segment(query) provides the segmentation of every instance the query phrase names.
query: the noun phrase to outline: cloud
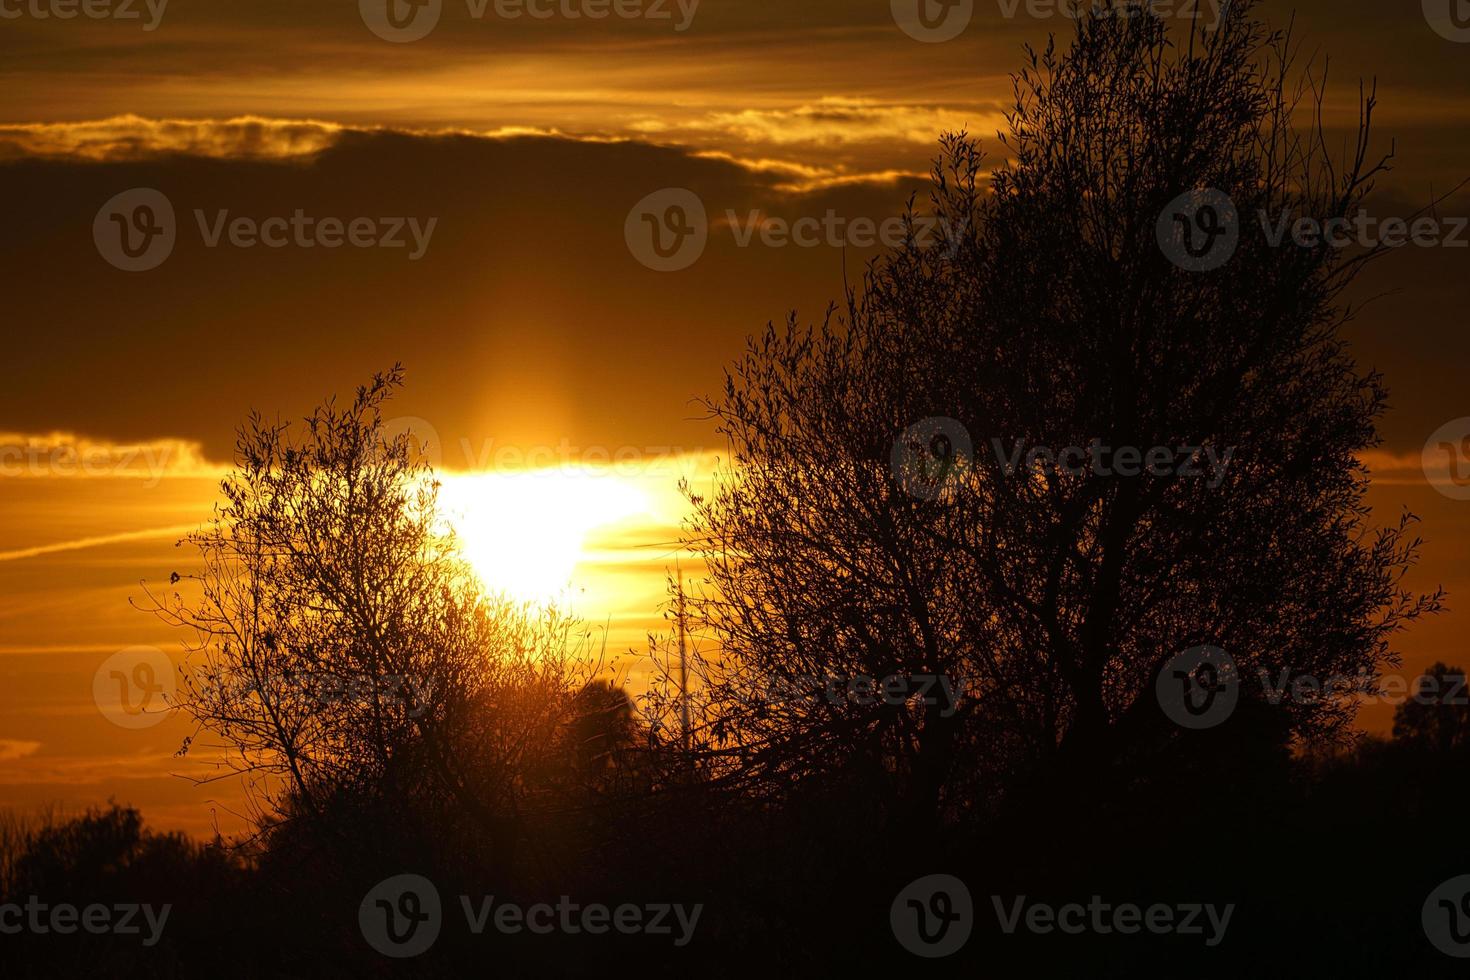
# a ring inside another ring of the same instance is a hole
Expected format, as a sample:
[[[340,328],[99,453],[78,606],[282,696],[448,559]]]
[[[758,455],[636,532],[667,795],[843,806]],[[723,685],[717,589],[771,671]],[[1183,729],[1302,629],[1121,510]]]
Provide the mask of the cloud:
[[[94,161],[140,160],[175,154],[232,159],[281,159],[314,155],[337,143],[346,127],[313,120],[290,120],[241,117],[223,120],[149,119],[132,114],[99,120],[0,126],[0,159],[23,157],[77,158]]]
[[[631,128],[636,132],[651,134],[677,133],[708,138],[721,137],[749,143],[777,145],[834,143],[899,142],[931,146],[941,132],[966,129],[978,132],[991,132],[1004,120],[999,106],[987,106],[982,109],[961,110],[935,105],[890,103],[872,99],[834,96],[789,108],[753,108],[736,111],[714,111],[693,119],[670,121],[649,117],[633,121]]]
[[[86,121],[0,125],[0,161],[30,158],[116,163],[149,161],[177,156],[222,160],[271,161],[308,160],[350,139],[393,134],[427,139],[453,137],[501,140],[522,137],[546,137],[586,143],[611,144],[644,141],[667,143],[660,135],[719,143],[729,136],[750,143],[792,144],[813,141],[848,143],[893,141],[894,133],[883,133],[880,122],[863,118],[867,104],[861,100],[832,100],[826,107],[805,107],[787,112],[716,113],[701,121],[671,126],[649,119],[633,123],[630,135],[563,132],[557,129],[514,125],[485,130],[445,127],[428,129],[384,126],[354,126],[318,120],[279,119],[251,116],[222,119],[156,119],[130,114]],[[892,183],[903,178],[924,179],[924,173],[892,168],[857,172],[843,166],[736,154],[719,148],[691,152],[697,158],[722,160],[755,173],[784,176],[779,188],[795,194],[855,183]],[[900,138],[913,142],[931,142],[941,128],[926,129],[922,118],[914,117]],[[844,139],[814,131],[816,125],[843,130]],[[873,106],[887,119],[903,108]]]
[[[95,457],[108,472],[186,473],[232,457],[234,427],[254,408],[290,418],[400,360],[408,367],[409,385],[393,411],[429,421],[448,445],[471,444],[688,446],[713,444],[690,400],[721,390],[723,367],[765,323],[791,313],[819,317],[880,249],[774,246],[732,235],[752,217],[885,222],[928,188],[916,173],[747,150],[657,145],[643,140],[411,130],[263,120],[174,121],[131,119],[17,128],[38,147],[83,147],[90,158],[42,155],[0,161],[11,205],[0,239],[13,281],[27,284],[6,297],[11,322],[32,325],[0,393],[0,418],[21,437],[0,438],[15,465],[49,471],[87,447],[82,432],[106,448]],[[1363,295],[1393,295],[1367,307],[1351,327],[1363,363],[1383,365],[1397,405],[1384,434],[1393,448],[1416,447],[1446,417],[1470,335],[1457,329],[1463,252],[1438,249],[1387,257],[1366,274]],[[399,216],[438,220],[431,246],[419,262],[391,248],[235,247],[202,233],[222,220],[288,217],[298,210],[315,219]],[[177,244],[162,266],[141,274],[121,272],[103,260],[92,232],[101,206],[127,188],[154,188],[168,197],[176,216]],[[708,212],[709,242],[693,266],[674,274],[651,271],[630,250],[626,222],[635,203],[668,188],[688,188]],[[864,115],[906,112],[917,104],[835,99],[810,103],[795,119],[767,111],[748,116],[773,129],[834,125],[861,134]],[[162,460],[138,452],[130,468],[113,459],[117,447],[143,447]],[[1423,335],[1410,349],[1395,344],[1405,323]]]
[[[0,762],[14,761],[35,754],[41,746],[41,742],[9,739],[0,739]]]
[[[5,428],[21,433],[80,433],[121,446],[149,445],[166,433],[181,457],[194,442],[204,463],[232,458],[235,426],[253,409],[292,419],[399,360],[408,368],[409,385],[393,411],[429,421],[449,446],[485,443],[674,446],[709,445],[710,433],[690,423],[690,399],[720,389],[723,366],[766,321],[795,309],[820,312],[843,294],[844,262],[855,279],[877,249],[743,247],[713,221],[728,212],[883,220],[898,214],[923,183],[897,174],[866,181],[827,166],[784,166],[762,158],[706,155],[651,143],[536,135],[496,136],[339,127],[293,145],[326,147],[308,155],[276,158],[215,156],[216,148],[243,143],[237,136],[200,138],[209,153],[143,153],[142,148],[169,146],[170,125],[147,123],[116,143],[137,158],[90,160],[32,155],[0,162],[11,208],[0,228],[0,250],[11,257],[6,273],[27,287],[7,297],[7,318],[33,326],[0,393]],[[408,261],[405,248],[240,247],[206,233],[223,220],[289,218],[298,210],[313,219],[403,216],[437,221],[431,245],[420,261]],[[712,224],[709,245],[694,266],[675,275],[642,266],[627,242],[627,218],[636,203],[663,188],[687,188],[701,197]],[[129,188],[153,188],[170,201],[178,239],[163,264],[141,274],[119,271],[101,255],[93,230],[102,205]],[[234,132],[235,122],[223,120],[187,133]],[[50,444],[28,435],[19,445]]]
[[[0,161],[27,157],[112,162],[142,161],[177,156],[227,160],[279,161],[311,158],[350,137],[389,132],[425,137],[470,136],[493,139],[523,136],[566,136],[556,130],[525,126],[506,126],[480,132],[458,128],[421,129],[380,126],[353,126],[312,119],[287,119],[244,116],[226,119],[168,119],[127,114],[96,120],[0,125]],[[606,143],[611,138],[584,136],[574,138]]]
[[[913,171],[891,169],[871,172],[847,173],[838,168],[806,165],[767,158],[743,158],[721,150],[708,150],[691,154],[696,158],[726,161],[755,173],[773,175],[784,179],[773,185],[773,189],[794,194],[805,194],[833,188],[862,184],[891,185],[902,180],[925,180],[926,175]]]
[[[116,442],[65,432],[35,433],[0,432],[0,478],[52,478],[59,477],[144,479],[152,486],[167,476],[214,476],[221,469],[207,460],[198,442],[175,437],[133,442]]]

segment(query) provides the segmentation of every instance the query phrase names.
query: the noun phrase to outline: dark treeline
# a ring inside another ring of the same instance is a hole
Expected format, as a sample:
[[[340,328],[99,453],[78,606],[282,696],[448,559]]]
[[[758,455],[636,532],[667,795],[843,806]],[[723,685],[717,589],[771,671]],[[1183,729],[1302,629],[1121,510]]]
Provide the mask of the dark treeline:
[[[1435,885],[1459,868],[1458,846],[1470,797],[1463,774],[1470,762],[1462,709],[1441,704],[1425,712],[1456,726],[1453,746],[1407,733],[1342,751],[1286,759],[1265,745],[1248,759],[1224,736],[1189,746],[1191,761],[1159,780],[1139,779],[1106,799],[1080,800],[1065,812],[1020,814],[976,828],[953,826],[927,839],[895,839],[874,829],[871,801],[860,785],[815,789],[782,811],[723,801],[715,791],[688,789],[633,807],[601,807],[576,826],[532,830],[512,871],[491,874],[484,842],[405,837],[397,814],[391,832],[374,828],[353,812],[343,859],[303,839],[246,849],[149,832],[136,811],[122,806],[27,826],[11,823],[0,834],[0,898],[9,903],[34,895],[52,904],[143,902],[173,907],[158,943],[144,947],[142,935],[6,935],[7,977],[462,976],[498,970],[516,976],[589,976],[634,969],[662,977],[684,969],[716,977],[826,975],[891,966],[909,972],[980,969],[1044,976],[1231,976],[1268,962],[1272,976],[1450,975],[1451,962],[1422,941],[1418,909]],[[363,942],[358,902],[377,882],[409,868],[435,881],[455,920],[459,893],[555,902],[564,893],[586,902],[703,902],[695,940],[678,950],[666,936],[514,936],[446,928],[432,950],[412,960],[387,960]],[[1208,949],[1200,937],[1004,935],[986,907],[966,948],[946,960],[920,960],[897,947],[888,919],[891,899],[909,880],[934,871],[957,874],[987,908],[993,895],[1061,901],[1235,902],[1228,940]],[[647,745],[631,740],[618,747],[629,767]]]
[[[192,539],[199,563],[144,606],[191,637],[178,705],[198,726],[185,751],[217,751],[251,785],[260,812],[251,838],[204,847],[144,832],[136,812],[115,808],[17,835],[0,881],[8,900],[173,902],[168,928],[152,948],[117,935],[4,937],[8,977],[82,970],[122,976],[830,976],[883,969],[1039,976],[1436,975],[1454,964],[1425,941],[1420,910],[1437,884],[1463,872],[1467,712],[1450,682],[1402,705],[1391,741],[1355,737],[1355,709],[1399,662],[1394,637],[1443,603],[1402,584],[1420,549],[1412,514],[1375,522],[1360,454],[1374,446],[1387,395],[1379,376],[1357,366],[1338,330],[1353,313],[1343,293],[1377,253],[1270,241],[1255,216],[1287,214],[1326,223],[1355,213],[1391,160],[1371,149],[1372,95],[1365,95],[1360,129],[1335,156],[1294,44],[1238,1],[1215,27],[1179,30],[1128,4],[1082,16],[1070,43],[1027,52],[994,169],[967,134],[944,138],[930,200],[941,234],[889,253],[821,324],[772,326],[753,340],[707,408],[731,450],[712,486],[690,487],[686,545],[703,571],[676,600],[693,641],[682,670],[673,636],[652,638],[653,685],[628,693],[603,678],[589,635],[557,613],[512,605],[479,590],[439,512],[435,483],[411,434],[387,435],[380,410],[404,380],[397,368],[297,425],[249,419],[215,519]],[[459,901],[702,906],[693,934],[470,931]],[[1004,930],[999,922],[1024,902],[1233,907],[1224,935]],[[974,934],[952,957],[926,959],[899,942],[895,899],[912,881],[939,873],[963,879],[973,898]],[[413,921],[424,905],[374,897],[381,882],[406,873],[429,879],[442,902],[442,929],[430,948],[401,960],[373,948],[365,921]],[[1040,465],[1031,447],[1058,458],[1107,451],[1097,466]],[[1232,711],[1214,723],[1204,717],[1225,690]],[[1125,449],[1157,464],[1124,466]]]

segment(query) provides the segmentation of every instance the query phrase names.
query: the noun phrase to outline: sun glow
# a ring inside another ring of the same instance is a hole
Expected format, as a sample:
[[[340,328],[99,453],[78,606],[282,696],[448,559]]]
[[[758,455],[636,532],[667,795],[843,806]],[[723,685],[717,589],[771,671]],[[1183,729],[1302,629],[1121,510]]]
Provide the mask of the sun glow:
[[[465,556],[488,588],[522,601],[546,601],[555,598],[573,582],[578,566],[586,557],[587,540],[593,531],[648,512],[650,504],[641,488],[612,473],[560,468],[513,473],[495,473],[449,476],[442,480],[441,501],[461,540]]]

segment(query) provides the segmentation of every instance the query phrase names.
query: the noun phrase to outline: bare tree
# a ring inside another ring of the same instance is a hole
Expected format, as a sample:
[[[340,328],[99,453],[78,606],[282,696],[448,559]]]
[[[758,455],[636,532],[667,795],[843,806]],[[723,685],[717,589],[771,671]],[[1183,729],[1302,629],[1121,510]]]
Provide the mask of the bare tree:
[[[222,483],[223,498],[210,525],[190,537],[203,566],[185,579],[198,590],[152,600],[151,611],[196,635],[181,675],[180,706],[225,748],[228,773],[245,774],[270,810],[264,823],[304,815],[324,824],[324,811],[345,802],[393,815],[428,809],[441,821],[468,820],[497,846],[514,836],[528,789],[520,775],[548,745],[581,678],[576,624],[558,612],[521,606],[486,593],[458,552],[458,542],[437,507],[438,483],[410,433],[384,435],[381,406],[403,382],[399,366],[360,389],[346,409],[329,400],[299,427],[252,416],[238,434],[236,468]]]

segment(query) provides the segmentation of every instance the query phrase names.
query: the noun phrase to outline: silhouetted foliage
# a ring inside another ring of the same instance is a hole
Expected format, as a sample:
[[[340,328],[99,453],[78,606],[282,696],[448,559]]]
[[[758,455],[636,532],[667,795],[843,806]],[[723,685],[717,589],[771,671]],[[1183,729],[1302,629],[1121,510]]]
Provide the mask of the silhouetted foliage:
[[[253,416],[239,434],[236,469],[221,484],[225,499],[210,527],[190,537],[203,561],[197,601],[176,593],[153,608],[167,623],[194,630],[199,637],[181,674],[181,707],[221,743],[229,772],[246,774],[271,810],[270,829],[298,816],[313,820],[319,838],[410,835],[413,825],[457,829],[448,842],[482,838],[508,859],[534,794],[523,775],[544,765],[583,671],[575,624],[556,611],[525,608],[485,593],[465,562],[437,504],[438,484],[412,434],[386,435],[380,409],[403,379],[397,368],[361,388],[345,410],[328,401],[299,427]]]
[[[1360,453],[1376,445],[1385,392],[1377,375],[1358,370],[1340,337],[1343,289],[1371,256],[1271,244],[1255,215],[1332,218],[1355,212],[1384,165],[1368,162],[1372,96],[1347,160],[1331,160],[1321,130],[1298,131],[1289,41],[1252,18],[1252,3],[1233,3],[1219,26],[1172,39],[1163,17],[1083,15],[1070,48],[1030,52],[1002,138],[1009,152],[984,193],[980,146],[964,134],[947,137],[931,202],[949,236],[931,249],[916,239],[874,268],[839,322],[768,329],[729,372],[723,396],[707,405],[730,442],[731,462],[710,491],[688,489],[695,513],[687,539],[709,565],[709,590],[689,603],[719,652],[702,669],[701,742],[731,777],[773,795],[806,781],[859,770],[894,818],[921,827],[983,813],[1028,779],[1064,793],[1129,785],[1127,775],[1184,736],[1160,713],[1152,690],[1162,667],[1183,650],[1208,643],[1230,652],[1242,676],[1347,677],[1372,690],[1395,632],[1440,604],[1400,585],[1417,552],[1409,515],[1384,529],[1370,527]],[[1235,256],[1212,272],[1178,267],[1160,247],[1155,226],[1172,200],[1211,187],[1231,196],[1241,217]],[[1006,465],[1016,451],[1091,446],[1197,448],[1228,461],[1214,481],[1182,474]],[[965,684],[961,704],[772,698],[770,690],[809,686],[812,678],[943,676]],[[908,492],[893,446],[909,426],[928,417],[959,420],[974,448],[955,447],[937,499]],[[1247,684],[1242,696],[1261,701],[1232,724],[1261,726],[1277,743],[1341,733],[1356,709],[1352,693],[1268,704]]]
[[[1393,738],[1421,747],[1443,752],[1458,750],[1470,745],[1470,692],[1466,688],[1466,675],[1462,669],[1436,662],[1423,676],[1416,680],[1414,689],[1405,701],[1396,708],[1393,726]]]

